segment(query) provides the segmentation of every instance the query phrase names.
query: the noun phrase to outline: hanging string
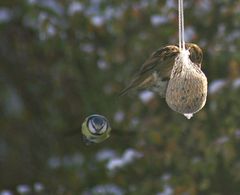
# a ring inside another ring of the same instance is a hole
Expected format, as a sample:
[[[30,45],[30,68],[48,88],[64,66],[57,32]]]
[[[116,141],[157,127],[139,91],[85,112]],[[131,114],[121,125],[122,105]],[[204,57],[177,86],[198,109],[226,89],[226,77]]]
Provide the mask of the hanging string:
[[[181,35],[182,33],[181,30],[182,32],[181,27],[182,29],[181,24],[181,14],[180,9],[181,11],[181,5],[180,0],[178,0],[178,23],[179,27],[178,25],[179,29],[179,47],[180,51],[182,48],[182,44]]]
[[[184,51],[185,49],[185,45],[184,30],[184,13],[183,0],[179,0],[181,1],[181,14],[182,24],[181,22],[182,26],[182,45]]]
[[[184,13],[183,4],[183,0],[178,0],[178,14],[179,30],[179,46],[180,50],[185,50],[185,46],[184,33]]]

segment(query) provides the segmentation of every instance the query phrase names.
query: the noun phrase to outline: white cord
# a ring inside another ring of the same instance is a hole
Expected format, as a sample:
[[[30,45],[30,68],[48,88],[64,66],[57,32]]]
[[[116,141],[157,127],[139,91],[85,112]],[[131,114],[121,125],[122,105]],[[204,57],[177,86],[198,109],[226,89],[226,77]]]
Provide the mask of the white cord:
[[[180,13],[181,8],[181,4],[180,0],[178,0],[178,18],[179,32],[179,49],[182,50],[182,40],[181,39],[182,33],[181,30],[182,32],[181,27],[182,29],[181,24],[181,11]]]
[[[179,47],[180,51],[183,50],[185,50],[185,46],[184,33],[184,13],[183,4],[183,0],[178,0],[178,13],[179,29]]]

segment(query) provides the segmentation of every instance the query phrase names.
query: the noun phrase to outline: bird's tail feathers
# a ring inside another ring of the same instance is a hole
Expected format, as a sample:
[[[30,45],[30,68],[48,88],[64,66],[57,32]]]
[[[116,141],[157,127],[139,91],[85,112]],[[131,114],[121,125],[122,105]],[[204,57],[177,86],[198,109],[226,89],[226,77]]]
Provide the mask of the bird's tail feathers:
[[[131,85],[122,90],[119,94],[119,96],[123,96],[127,94],[129,90],[131,90],[133,86]]]

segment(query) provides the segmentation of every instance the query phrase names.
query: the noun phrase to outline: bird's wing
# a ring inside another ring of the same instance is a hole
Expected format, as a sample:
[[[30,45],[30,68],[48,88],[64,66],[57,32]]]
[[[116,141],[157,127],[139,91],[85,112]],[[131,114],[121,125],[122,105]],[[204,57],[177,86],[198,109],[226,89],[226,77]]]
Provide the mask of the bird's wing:
[[[139,71],[134,77],[132,81],[129,86],[120,92],[120,96],[126,94],[129,90],[133,88],[141,85],[141,83],[145,82],[151,82],[151,78],[149,78],[155,70],[164,80],[168,80],[170,77],[171,71],[173,67],[175,59],[175,58],[179,52],[179,48],[177,46],[171,45],[159,49],[152,54],[145,62],[142,66]],[[147,78],[150,81],[146,81]]]
[[[154,71],[158,71],[159,74],[163,76],[164,77],[169,75],[167,74],[166,76],[166,73],[170,71],[171,72],[175,59],[175,58],[179,52],[179,48],[178,47],[174,45],[170,45],[159,49],[152,54],[145,62],[138,73],[138,75],[142,75],[141,76],[145,74],[148,75],[152,73]]]

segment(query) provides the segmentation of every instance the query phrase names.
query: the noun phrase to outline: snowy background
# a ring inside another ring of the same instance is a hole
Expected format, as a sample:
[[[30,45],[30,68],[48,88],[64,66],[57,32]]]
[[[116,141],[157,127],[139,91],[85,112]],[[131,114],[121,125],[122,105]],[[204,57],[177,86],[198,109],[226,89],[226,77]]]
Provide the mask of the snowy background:
[[[133,92],[119,99],[118,94],[129,82],[136,71],[153,51],[168,44],[174,44],[178,42],[177,5],[175,0],[124,0],[120,1],[98,0],[21,0],[1,0],[0,7],[0,195],[27,194],[35,194],[132,195],[172,195],[176,194],[185,195],[210,194],[221,195],[240,193],[240,98],[240,14],[240,1],[218,0],[185,1],[185,41],[197,43],[204,51],[203,69],[209,80],[209,92],[206,106],[190,120],[168,108],[165,101],[149,91]],[[85,117],[95,113],[102,114],[108,118],[113,129],[111,137],[103,143],[90,146],[83,145],[80,134],[65,138],[64,133],[80,127]]]

